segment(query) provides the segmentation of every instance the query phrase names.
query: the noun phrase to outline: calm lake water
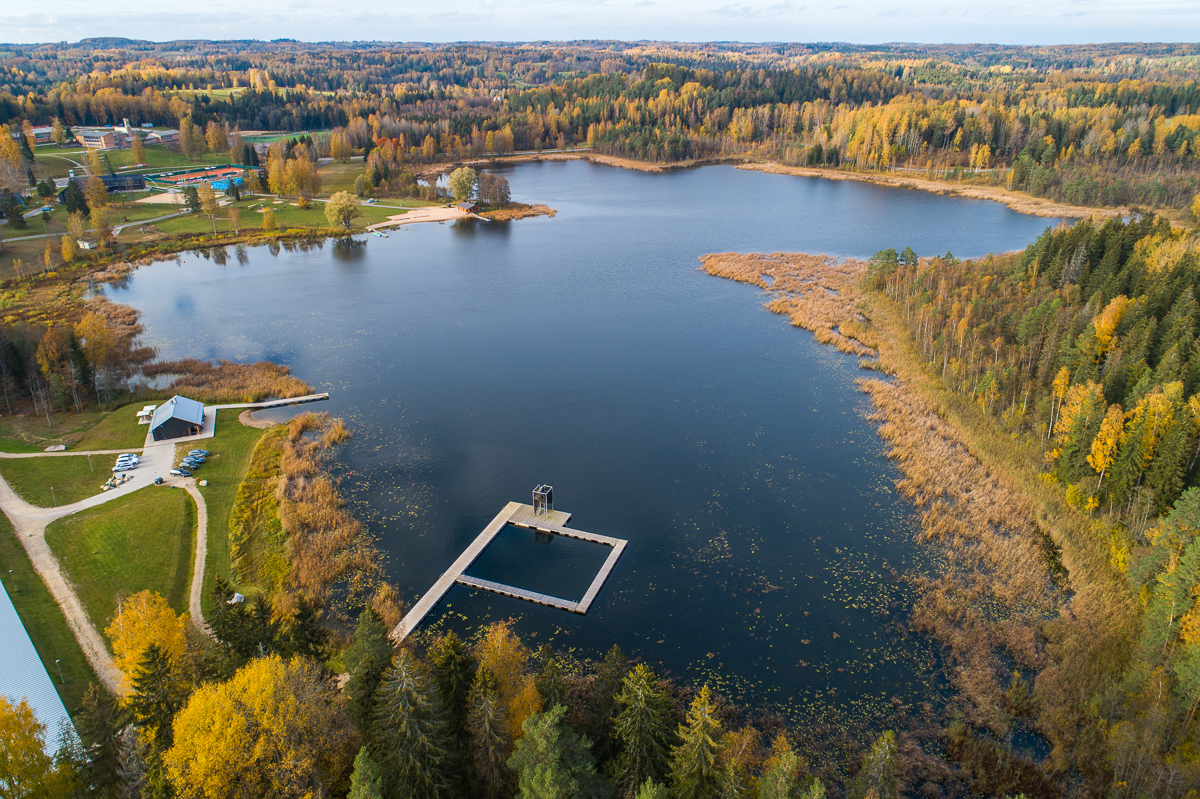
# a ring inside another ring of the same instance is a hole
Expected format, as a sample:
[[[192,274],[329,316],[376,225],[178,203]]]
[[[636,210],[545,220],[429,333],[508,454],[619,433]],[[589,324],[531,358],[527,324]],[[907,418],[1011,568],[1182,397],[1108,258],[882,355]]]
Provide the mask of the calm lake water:
[[[487,620],[514,617],[530,640],[591,657],[615,643],[685,681],[708,679],[737,700],[773,703],[794,718],[850,724],[878,717],[893,696],[910,703],[943,686],[933,646],[906,630],[910,597],[898,575],[921,564],[912,539],[911,508],[893,493],[894,471],[864,414],[869,403],[855,389],[856,363],[763,309],[761,291],[699,273],[697,255],[719,251],[800,251],[864,257],[886,247],[965,257],[1023,247],[1054,221],[1023,216],[1000,205],[847,182],[777,176],[720,167],[655,175],[571,162],[523,165],[507,173],[516,199],[553,205],[559,215],[507,224],[418,224],[379,238],[273,255],[264,247],[229,253],[224,262],[195,255],[141,269],[108,296],[142,310],[147,339],[165,357],[276,359],[333,398],[321,408],[346,418],[357,432],[337,464],[350,497],[388,555],[388,570],[406,597],[419,597],[508,500],[529,502],[532,486],[546,481],[574,527],[630,540],[625,554],[586,618],[456,586],[426,623],[470,631]],[[469,574],[571,599],[580,597],[608,549],[507,528]]]

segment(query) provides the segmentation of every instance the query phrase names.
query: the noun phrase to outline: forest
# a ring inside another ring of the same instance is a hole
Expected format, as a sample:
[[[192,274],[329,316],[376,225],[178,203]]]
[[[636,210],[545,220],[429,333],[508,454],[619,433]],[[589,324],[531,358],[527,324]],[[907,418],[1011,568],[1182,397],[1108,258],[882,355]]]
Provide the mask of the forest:
[[[898,172],[993,185],[1081,205],[1185,208],[1200,188],[1197,163],[1200,129],[1200,89],[1194,76],[1200,56],[1193,45],[1017,47],[624,44],[607,42],[508,46],[189,42],[151,43],[122,40],[95,40],[76,44],[12,45],[0,59],[0,122],[12,125],[104,125],[130,121],[167,126],[220,124],[231,131],[321,131],[342,143],[344,157],[368,157],[373,148],[387,144],[390,162],[433,163],[507,152],[589,147],[593,152],[663,163],[716,159],[747,159],[826,169]]]
[[[1056,760],[1072,762],[1112,796],[1183,796],[1200,776],[1196,758],[1200,701],[1200,392],[1198,253],[1195,235],[1150,214],[1125,220],[1086,221],[1049,230],[1022,252],[962,262],[950,256],[919,260],[911,250],[878,252],[868,267],[868,283],[893,303],[911,336],[911,350],[928,376],[970,408],[956,412],[971,442],[995,434],[1006,440],[1013,474],[1033,469],[1042,485],[1076,514],[1052,519],[1035,508],[1041,489],[1029,485],[1020,501],[1011,495],[988,512],[997,548],[1022,530],[1053,530],[1055,545],[1043,538],[1048,556],[995,561],[994,573],[1020,575],[1031,583],[1023,601],[1037,604],[1041,622],[1013,603],[1009,618],[1025,629],[1040,629],[1046,646],[1024,651],[1016,633],[997,644],[1034,671],[1037,726],[1055,742]],[[940,507],[927,510],[923,527],[934,538],[962,529]],[[952,591],[931,592],[946,616]],[[950,539],[945,547],[965,551],[963,539]],[[1049,587],[1036,587],[1039,573],[1049,576]],[[1069,681],[1061,670],[1076,663]],[[870,389],[878,402],[884,387]]]

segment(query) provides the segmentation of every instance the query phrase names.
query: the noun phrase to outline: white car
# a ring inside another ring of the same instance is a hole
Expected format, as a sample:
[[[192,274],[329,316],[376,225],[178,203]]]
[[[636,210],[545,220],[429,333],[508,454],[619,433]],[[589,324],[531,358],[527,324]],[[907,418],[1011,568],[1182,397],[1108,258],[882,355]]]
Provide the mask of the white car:
[[[135,463],[140,463],[140,458],[137,454],[133,453],[123,453],[118,456],[117,461],[130,460]]]
[[[136,464],[130,461],[119,461],[113,466],[112,470],[114,473],[128,471],[135,468]]]

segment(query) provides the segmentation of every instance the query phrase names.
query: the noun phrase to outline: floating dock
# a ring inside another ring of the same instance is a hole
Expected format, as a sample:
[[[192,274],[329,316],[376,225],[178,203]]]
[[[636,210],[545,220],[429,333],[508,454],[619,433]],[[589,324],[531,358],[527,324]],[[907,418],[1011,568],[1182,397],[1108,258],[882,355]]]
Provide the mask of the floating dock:
[[[626,540],[595,534],[566,527],[571,514],[560,511],[551,510],[536,512],[533,506],[510,501],[452,564],[391,632],[391,638],[399,642],[412,632],[455,584],[459,584],[581,614],[586,613],[620,557],[626,545]],[[470,577],[464,573],[502,530],[508,524],[612,547],[613,551],[607,558],[581,600],[576,602],[486,580]]]

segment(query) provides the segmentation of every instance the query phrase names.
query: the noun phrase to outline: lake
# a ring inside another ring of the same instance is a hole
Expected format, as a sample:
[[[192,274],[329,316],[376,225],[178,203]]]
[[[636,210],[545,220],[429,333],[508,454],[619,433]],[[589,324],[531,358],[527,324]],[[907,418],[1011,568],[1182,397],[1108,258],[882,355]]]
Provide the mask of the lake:
[[[865,257],[885,247],[965,257],[1022,248],[1056,220],[1028,217],[996,204],[851,182],[777,176],[722,166],[650,175],[574,161],[521,165],[506,172],[517,200],[551,204],[559,215],[504,224],[471,221],[408,226],[389,235],[272,254],[262,246],[215,259],[193,254],[141,269],[107,295],[142,311],[147,340],[164,356],[280,361],[333,399],[319,408],[344,417],[357,432],[335,464],[349,498],[388,555],[387,569],[405,597],[418,598],[508,500],[527,502],[536,483],[553,484],[557,509],[572,513],[571,527],[629,540],[625,554],[586,617],[456,586],[425,623],[470,632],[483,622],[512,617],[531,643],[593,657],[615,643],[677,679],[708,681],[735,700],[772,704],[797,721],[857,724],[886,716],[892,696],[908,704],[944,689],[934,645],[906,629],[911,598],[901,574],[924,565],[912,539],[912,510],[892,489],[897,476],[864,413],[869,403],[855,390],[856,362],[762,309],[763,292],[698,272],[698,255],[721,251],[795,251]],[[507,528],[468,574],[577,600],[608,549]]]

